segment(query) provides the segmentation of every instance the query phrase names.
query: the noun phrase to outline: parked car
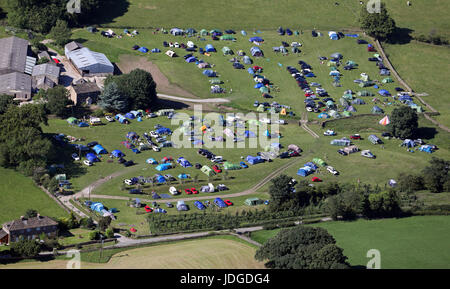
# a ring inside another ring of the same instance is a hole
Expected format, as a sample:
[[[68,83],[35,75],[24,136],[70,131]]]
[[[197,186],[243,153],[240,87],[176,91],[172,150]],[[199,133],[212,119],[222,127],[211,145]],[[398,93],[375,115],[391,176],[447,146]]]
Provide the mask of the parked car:
[[[79,154],[74,153],[73,152],[72,157],[75,161],[79,161],[80,159],[81,158],[77,155]]]
[[[154,113],[150,113],[146,116],[149,118],[154,118],[158,116]]]
[[[324,135],[327,136],[332,136],[337,135],[335,134],[337,133],[332,130],[328,130],[324,132]]]
[[[219,207],[222,208],[223,208],[227,207],[226,203],[220,198],[217,198],[214,200],[214,204]]]
[[[130,161],[127,161],[122,164],[126,167],[128,167],[134,165],[134,163],[131,159]]]
[[[217,191],[223,191],[228,190],[228,186],[227,188],[224,184],[219,184],[216,188]]]
[[[168,202],[167,201],[166,206],[169,208],[173,208],[174,206],[172,203]]]
[[[223,161],[223,157],[221,156],[215,156],[211,158],[211,162],[213,162],[218,163]]]
[[[362,152],[361,150],[361,155],[365,157],[372,158],[376,158],[376,156],[372,154],[370,150],[363,150]]]
[[[131,185],[129,186],[136,184],[130,179],[125,179],[124,182],[126,185]]]
[[[153,151],[158,152],[160,151],[160,148],[158,146],[154,145],[153,144],[152,149]]]
[[[169,174],[164,175],[164,177],[169,181],[176,181],[176,178]]]
[[[88,147],[93,147],[99,144],[98,143],[97,141],[94,141],[87,144]]]
[[[198,194],[199,193],[196,189],[196,188],[193,187],[189,190],[194,194]]]
[[[217,173],[221,173],[223,171],[216,165],[215,165],[211,168]]]
[[[344,149],[339,149],[337,152],[342,155],[346,156],[348,153],[343,150]]]
[[[199,163],[196,163],[195,166],[196,169],[201,169],[202,167],[203,166]]]
[[[358,134],[354,134],[350,136],[350,139],[356,140],[360,140],[361,138],[362,137]]]
[[[83,163],[88,166],[92,166],[94,164],[88,160],[84,160]]]
[[[176,195],[180,193],[180,191],[176,189],[176,188],[172,186],[172,187],[169,188],[169,193],[173,194],[171,195]]]
[[[327,171],[328,171],[334,175],[338,175],[339,173],[339,172],[335,170],[332,166],[327,166]]]
[[[240,164],[241,167],[244,168],[248,168],[248,166],[245,162],[241,161]]]
[[[224,200],[225,204],[228,206],[232,206],[233,204],[230,200],[226,199],[228,200]]]
[[[192,192],[190,189],[185,189],[185,191],[184,189],[185,193],[189,195],[193,193]]]
[[[109,122],[114,122],[115,121],[113,117],[111,116],[105,116],[105,119]]]
[[[159,134],[158,134],[154,131],[150,131],[150,136],[156,138],[160,137],[159,136]]]
[[[312,182],[321,182],[323,181],[319,178],[315,176],[312,178]]]

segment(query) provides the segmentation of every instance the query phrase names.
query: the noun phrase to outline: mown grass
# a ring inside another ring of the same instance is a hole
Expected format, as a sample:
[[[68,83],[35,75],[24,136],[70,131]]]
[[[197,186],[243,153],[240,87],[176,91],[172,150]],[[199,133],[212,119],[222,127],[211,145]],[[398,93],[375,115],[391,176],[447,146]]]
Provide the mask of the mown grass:
[[[367,220],[360,220],[352,222],[326,222],[308,226],[321,227],[327,230],[337,240],[337,245],[344,249],[344,253],[352,266],[365,266],[370,259],[365,256],[370,249],[378,249],[381,254],[381,268],[386,269],[440,269],[449,268],[450,253],[450,246],[448,240],[450,232],[447,228],[450,224],[450,216],[422,216],[397,219]],[[262,243],[277,234],[279,229],[253,232],[251,236],[253,240]]]
[[[65,216],[68,214],[40,189],[36,187],[32,180],[13,170],[0,167],[1,182],[0,183],[0,224],[19,218],[24,215],[27,209],[35,209],[42,215],[52,217],[60,217]]]

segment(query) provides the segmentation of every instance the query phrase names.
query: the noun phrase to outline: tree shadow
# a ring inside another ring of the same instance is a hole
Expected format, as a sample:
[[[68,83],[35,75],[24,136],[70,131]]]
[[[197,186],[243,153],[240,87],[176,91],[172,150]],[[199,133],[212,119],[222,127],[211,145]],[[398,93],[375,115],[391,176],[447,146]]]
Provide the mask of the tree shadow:
[[[115,18],[122,16],[127,13],[130,3],[128,0],[104,0],[104,2],[98,13],[96,13],[95,19],[91,19],[87,20],[96,21],[91,25],[99,25],[107,23],[112,23]]]
[[[171,108],[179,110],[189,108],[189,105],[185,104],[186,103],[176,101],[158,98],[158,100],[156,104],[156,108],[154,110],[167,108]]]
[[[413,38],[412,39],[411,33],[415,31],[413,30],[408,28],[404,28],[396,27],[396,28],[393,34],[388,38],[386,42],[390,44],[405,44],[410,43]]]
[[[74,41],[78,43],[82,44],[88,41],[87,40],[87,39],[82,38],[78,38],[76,39],[72,39],[72,41]]]
[[[436,135],[439,132],[433,127],[419,127],[416,132],[417,138],[425,139],[430,140],[430,139],[434,139]]]

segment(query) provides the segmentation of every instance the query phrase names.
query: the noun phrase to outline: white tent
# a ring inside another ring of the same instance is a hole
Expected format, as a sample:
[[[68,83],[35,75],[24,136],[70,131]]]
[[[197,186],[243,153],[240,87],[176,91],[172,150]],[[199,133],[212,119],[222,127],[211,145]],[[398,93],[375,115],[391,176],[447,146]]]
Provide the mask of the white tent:
[[[379,121],[379,125],[380,124],[384,126],[388,125],[390,122],[390,121],[387,115]]]

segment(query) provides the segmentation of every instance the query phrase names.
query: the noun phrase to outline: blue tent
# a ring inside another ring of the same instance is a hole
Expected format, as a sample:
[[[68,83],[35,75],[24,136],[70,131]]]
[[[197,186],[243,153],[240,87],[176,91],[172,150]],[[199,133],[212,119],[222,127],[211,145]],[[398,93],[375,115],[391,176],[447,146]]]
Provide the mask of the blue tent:
[[[216,77],[216,75],[214,71],[210,70],[205,70],[201,73],[203,73],[203,75],[205,75],[209,77]]]
[[[247,72],[250,74],[254,74],[255,73],[253,69],[251,67],[247,69]]]
[[[150,51],[153,53],[160,53],[161,51],[161,50],[157,48],[154,48]]]
[[[149,49],[145,47],[141,47],[137,50],[143,53],[147,53],[149,50]]]
[[[94,203],[92,203],[90,207],[92,209],[90,210],[96,211],[101,213],[104,209],[104,205],[102,203],[96,202]]]
[[[301,168],[297,171],[297,175],[299,175],[305,177],[312,173],[313,172],[311,167],[307,166]]]
[[[225,202],[220,198],[216,198],[214,201],[214,205],[215,204],[221,208],[226,208],[227,206]]]
[[[205,51],[208,52],[214,52],[217,50],[212,46],[214,45],[208,44],[205,46]]]
[[[256,36],[254,37],[252,37],[248,40],[251,42],[261,42],[265,41],[260,37]]]
[[[323,112],[319,114],[318,117],[319,118],[330,118],[330,116],[326,113]]]
[[[178,177],[180,179],[187,179],[188,177],[188,175],[183,173],[184,174],[179,174]]]
[[[246,161],[249,163],[253,165],[264,162],[265,160],[260,157],[261,156],[254,157],[249,155],[248,157],[247,155]]]
[[[86,156],[87,160],[91,161],[89,162],[94,162],[99,161],[96,155],[92,153],[87,153]]]
[[[171,134],[172,132],[169,128],[163,127],[159,128],[156,131],[156,133],[161,135],[162,134]]]
[[[169,169],[172,168],[172,164],[170,163],[163,163],[165,164],[160,164],[154,168],[159,171],[164,171]]]
[[[433,152],[433,147],[430,145],[422,145],[419,149],[419,150],[424,152],[431,153]]]
[[[245,137],[248,138],[252,138],[256,137],[256,134],[254,132],[246,130],[244,133]]]
[[[89,125],[88,124],[84,122],[81,122],[77,125],[80,127],[88,127]]]
[[[264,86],[262,83],[258,83],[253,87],[257,89],[258,89]]]
[[[308,163],[305,163],[304,167],[309,167],[313,170],[317,170],[318,168],[318,167],[315,163],[311,162],[306,162]]]
[[[115,157],[120,158],[118,157],[122,157],[125,155],[119,150],[113,150],[111,154]]]
[[[166,181],[166,179],[164,178],[165,177],[159,174],[157,174],[156,177],[156,181],[159,183],[165,183]]]
[[[388,93],[390,92],[384,89],[382,89],[378,91],[379,94],[383,96],[389,96],[392,94]]]
[[[97,144],[99,145],[94,146],[93,149],[94,150],[96,154],[107,154],[106,148],[105,150],[101,145]]]
[[[192,56],[188,58],[187,57],[186,62],[190,63],[195,62],[198,60],[193,56]]]
[[[192,167],[191,163],[186,159],[184,157],[180,157],[177,161],[177,163],[178,163],[185,168],[190,167]]]
[[[135,117],[135,115],[129,112],[130,113],[126,113],[125,116],[126,118],[130,119],[134,119]]]

